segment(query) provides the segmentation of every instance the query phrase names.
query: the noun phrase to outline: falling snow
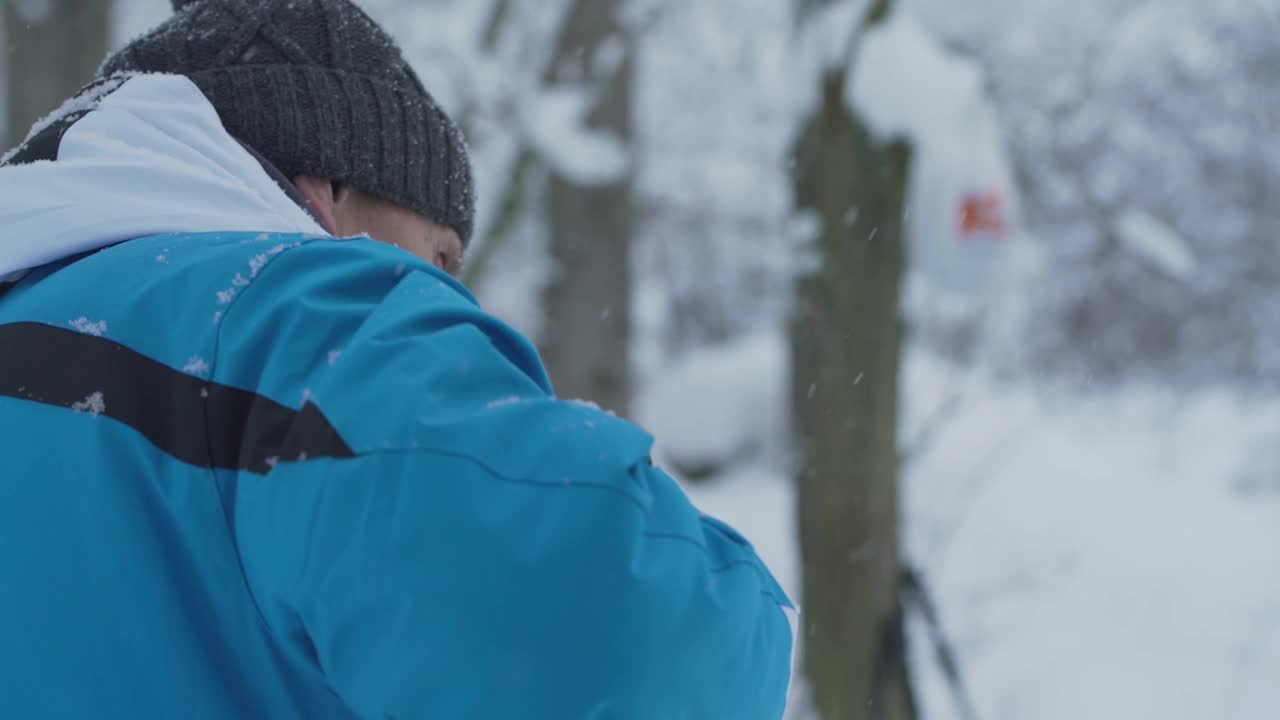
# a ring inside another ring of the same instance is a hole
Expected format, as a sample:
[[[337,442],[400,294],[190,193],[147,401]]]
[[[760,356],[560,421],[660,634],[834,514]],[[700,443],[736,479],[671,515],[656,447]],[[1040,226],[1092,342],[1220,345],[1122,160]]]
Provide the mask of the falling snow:
[[[1280,664],[1280,643],[1271,631],[1280,584],[1266,555],[1275,542],[1277,482],[1273,403],[1229,400],[1219,393],[1177,389],[1167,394],[1120,386],[1098,398],[1039,397],[1029,385],[977,380],[957,420],[904,469],[905,552],[938,572],[937,588],[984,718],[1173,717],[1268,717],[1277,696],[1270,678]],[[779,40],[791,4],[762,0],[712,0],[672,6],[644,41],[653,47],[635,111],[642,129],[650,125],[640,181],[660,205],[670,195],[697,203],[708,219],[741,212],[756,227],[783,227],[788,195],[784,168],[795,165],[778,140],[805,108],[789,99],[805,78],[786,62],[786,53],[813,54],[829,66],[845,59],[850,27],[870,0],[826,2],[800,49]],[[688,487],[699,504],[741,526],[790,590],[800,587],[791,478],[768,464],[787,428],[774,424],[786,414],[785,337],[763,343],[738,336],[710,349],[692,346],[676,359],[657,354],[637,384],[638,404],[674,454],[726,462],[725,476]],[[1065,57],[1052,42],[1070,28],[1035,35],[1028,18],[1052,9],[1142,31],[1177,58],[1186,39],[1150,22],[1198,0],[1145,3],[1146,14],[1130,13],[1118,2],[1066,4],[993,0],[955,11],[950,0],[900,0],[893,21],[866,39],[852,106],[867,113],[879,134],[923,137],[920,127],[944,127],[940,143],[957,151],[973,144],[973,135],[955,130],[957,114],[921,111],[915,100],[935,108],[938,98],[979,82],[973,63],[955,61],[908,19],[986,29],[954,44],[975,57],[1025,46],[1039,58]],[[531,99],[526,128],[542,155],[569,176],[605,182],[632,165],[618,139],[589,130],[582,111],[592,98],[585,88],[574,88],[564,95]],[[1213,269],[1216,232],[1194,233],[1175,213],[1137,214],[1120,205],[1106,236],[1128,254],[1113,269],[1140,263],[1186,285]],[[1073,86],[1105,85],[1142,38],[1097,36],[1098,59],[1066,83],[996,53],[1006,73],[1067,101]],[[908,347],[903,403],[911,422],[964,377],[961,369],[922,363],[920,349]],[[217,299],[227,306],[286,245],[253,256]],[[451,108],[475,98],[450,96],[509,84],[430,81]],[[699,143],[680,123],[686,115],[715,128],[713,142]],[[444,36],[452,57],[468,58],[467,32],[421,33]],[[1175,162],[1211,140],[1189,132],[1193,141],[1177,153],[1158,142],[1154,152]],[[475,149],[478,171],[496,175],[505,169],[484,146]],[[79,413],[104,414],[106,401],[99,391],[72,405]],[[696,113],[672,113],[671,90],[701,101]],[[81,333],[104,336],[108,323],[80,317],[69,325]],[[925,689],[921,717],[952,717]],[[433,16],[484,3],[441,0],[431,3]],[[1073,121],[1047,127],[1046,137],[1068,143]],[[1187,210],[1229,231],[1237,217]],[[1171,83],[1151,107],[1176,108],[1178,100]],[[1217,46],[1195,52],[1197,68],[1217,62]],[[733,282],[721,263],[698,261],[689,266],[718,269],[717,284]],[[1085,182],[1106,193],[1108,173],[1085,173]],[[732,234],[733,257],[752,254],[743,237]],[[1212,209],[1213,188],[1187,173]],[[866,546],[850,550],[849,561],[868,560],[875,552]],[[1066,120],[1109,101],[1101,92]],[[1030,105],[1019,113],[1043,124],[1044,109]],[[486,80],[497,60],[469,64]],[[431,58],[425,38],[406,51]],[[494,409],[523,401],[512,395],[488,403]],[[17,9],[49,6],[48,0],[20,0]],[[1185,533],[1187,518],[1196,518],[1204,533]],[[710,77],[708,61],[734,68]],[[194,355],[184,369],[194,373],[206,362]],[[656,281],[638,269],[638,290]],[[1020,104],[1008,81],[994,85]],[[1000,139],[1030,145],[1025,127],[1020,135]],[[859,210],[851,207],[842,220],[854,226]],[[765,320],[734,333],[768,330]],[[879,382],[850,371],[853,384]],[[1102,133],[1127,137],[1119,122]],[[1133,164],[1121,153],[1109,153],[1117,165]],[[744,448],[760,456],[741,464]],[[886,63],[910,70],[882,73]],[[679,72],[663,71],[663,55]],[[154,262],[169,263],[168,247]],[[328,351],[331,366],[343,353]]]

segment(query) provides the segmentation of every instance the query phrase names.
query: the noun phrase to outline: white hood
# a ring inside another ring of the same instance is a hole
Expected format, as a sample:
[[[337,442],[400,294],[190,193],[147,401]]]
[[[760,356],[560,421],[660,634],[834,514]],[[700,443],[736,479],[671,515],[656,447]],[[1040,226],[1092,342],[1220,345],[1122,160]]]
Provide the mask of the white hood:
[[[328,234],[273,181],[258,161],[225,131],[212,105],[188,78],[173,75],[133,75],[114,80],[72,100],[32,129],[32,136],[51,123],[78,111],[93,110],[70,126],[59,144],[57,160],[0,167],[0,281],[52,261],[134,238],[160,234],[223,231]]]

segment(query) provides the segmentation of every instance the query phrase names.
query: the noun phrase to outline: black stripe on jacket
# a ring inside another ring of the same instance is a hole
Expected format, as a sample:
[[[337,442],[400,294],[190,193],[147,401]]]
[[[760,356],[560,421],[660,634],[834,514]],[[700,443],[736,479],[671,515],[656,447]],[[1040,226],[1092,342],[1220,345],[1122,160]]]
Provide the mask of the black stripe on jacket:
[[[356,456],[319,408],[309,402],[297,411],[253,392],[218,384],[174,369],[107,338],[38,323],[0,324],[0,395],[111,418],[138,431],[160,450],[183,462],[202,467],[248,471],[265,474],[278,463],[319,458],[350,458]]]

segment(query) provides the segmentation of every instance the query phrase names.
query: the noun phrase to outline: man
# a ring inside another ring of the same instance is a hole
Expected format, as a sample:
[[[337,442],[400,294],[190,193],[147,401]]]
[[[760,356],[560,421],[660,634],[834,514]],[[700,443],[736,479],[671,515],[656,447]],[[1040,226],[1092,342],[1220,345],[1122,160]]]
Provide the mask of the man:
[[[530,343],[482,310],[451,275],[472,232],[471,172],[461,134],[430,98],[389,37],[347,0],[197,0],[105,62],[101,78],[38,127],[0,166],[0,609],[0,716],[18,718],[779,718],[790,678],[791,604],[748,544],[725,525],[698,513],[669,477],[649,463],[650,437],[630,424],[581,404],[557,400]]]

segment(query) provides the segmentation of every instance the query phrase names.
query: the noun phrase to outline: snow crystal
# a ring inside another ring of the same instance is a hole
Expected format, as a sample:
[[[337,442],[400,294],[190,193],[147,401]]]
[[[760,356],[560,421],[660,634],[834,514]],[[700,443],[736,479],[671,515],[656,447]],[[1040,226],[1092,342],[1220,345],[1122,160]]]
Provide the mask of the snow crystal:
[[[209,362],[198,356],[192,356],[183,368],[183,372],[200,376],[207,376],[210,370]]]
[[[106,409],[105,399],[102,392],[94,392],[82,400],[72,404],[71,408],[77,412],[82,413],[86,413],[97,416],[103,414]]]
[[[280,463],[280,458],[276,456],[271,456],[264,459],[264,463],[270,468],[273,469]]]
[[[1174,279],[1189,282],[1195,274],[1197,262],[1186,241],[1167,225],[1147,213],[1131,210],[1122,214],[1117,223],[1116,230],[1125,247],[1138,256]]]
[[[344,351],[340,349],[336,349],[328,352],[328,364],[331,366],[335,365],[336,363],[341,357]]]
[[[293,243],[276,245],[262,253],[258,254],[251,258],[249,262],[250,274],[249,278],[252,279],[257,277],[259,273],[263,270],[271,259],[287,250],[300,246],[303,243],[299,241]],[[271,236],[265,234],[258,239],[266,239]]]
[[[217,298],[219,303],[224,305],[229,304],[233,301],[238,291],[236,288],[230,288],[228,289],[217,291]]]
[[[250,280],[244,277],[242,273],[237,273],[232,280],[233,287],[240,288],[246,287],[250,284]]]
[[[581,399],[566,399],[565,401],[571,404],[597,411],[608,415],[616,417],[616,413],[613,412],[602,407],[593,401]]]
[[[207,387],[201,388],[200,393],[200,397],[206,399],[209,397],[209,391]]]
[[[106,321],[101,321],[95,322],[91,321],[86,317],[82,316],[69,323],[71,327],[82,333],[98,337],[105,335],[108,329],[108,325]]]
[[[268,256],[264,254],[259,254],[251,258],[249,262],[251,273],[250,278],[256,278],[257,276],[266,265],[269,260]]]
[[[524,401],[524,398],[517,396],[510,396],[491,401],[486,405],[487,409],[494,409],[520,403]]]
[[[156,256],[155,261],[160,264],[165,264],[169,261],[166,255],[161,254]]]

